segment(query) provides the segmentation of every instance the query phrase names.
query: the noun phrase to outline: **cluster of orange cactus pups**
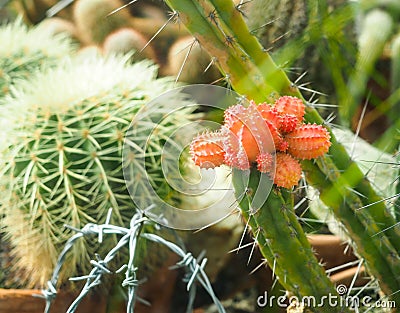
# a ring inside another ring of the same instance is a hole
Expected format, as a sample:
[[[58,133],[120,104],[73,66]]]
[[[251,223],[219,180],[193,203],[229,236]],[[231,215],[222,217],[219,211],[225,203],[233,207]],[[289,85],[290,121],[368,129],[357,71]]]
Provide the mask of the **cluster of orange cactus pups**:
[[[329,132],[321,125],[304,123],[305,105],[301,99],[289,96],[282,96],[272,104],[267,103],[257,104],[252,101],[248,107],[239,104],[229,107],[224,114],[224,122],[221,128],[214,132],[208,132],[201,134],[194,138],[190,146],[190,152],[194,163],[202,168],[213,168],[223,164],[243,170],[249,169],[255,163],[259,172],[268,173],[277,186],[287,188],[297,185],[301,177],[301,166],[298,160],[317,158],[327,152],[331,144]]]

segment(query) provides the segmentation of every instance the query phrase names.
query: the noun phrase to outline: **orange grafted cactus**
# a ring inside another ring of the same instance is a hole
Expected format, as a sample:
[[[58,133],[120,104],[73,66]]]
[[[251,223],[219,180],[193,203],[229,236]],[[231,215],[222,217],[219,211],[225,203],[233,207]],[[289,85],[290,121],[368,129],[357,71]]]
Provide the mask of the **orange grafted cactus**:
[[[278,112],[280,114],[289,114],[294,115],[296,116],[299,123],[303,121],[304,116],[305,112],[305,106],[302,100],[298,98],[290,96],[283,96],[276,100],[274,107]]]
[[[213,168],[223,164],[243,170],[249,169],[254,163],[260,172],[267,173],[274,178],[274,182],[278,187],[291,188],[296,185],[301,177],[301,167],[298,159],[311,159],[321,156],[329,150],[330,144],[330,134],[323,126],[314,124],[303,124],[305,109],[303,101],[295,97],[284,96],[275,101],[274,105],[266,103],[257,104],[253,100],[248,107],[237,104],[226,109],[224,116],[224,123],[220,131],[215,133],[206,133],[195,138],[191,145],[190,152],[195,163],[203,168]],[[274,175],[274,166],[277,170]]]
[[[297,185],[301,177],[302,170],[299,162],[294,158],[290,155],[286,153],[276,153],[276,169],[274,177],[274,183],[279,187],[287,188],[289,189]]]
[[[248,146],[247,152],[251,148],[257,147],[251,141],[244,140],[243,131],[244,133],[244,127],[241,127],[236,134],[232,132],[227,128],[223,127],[222,129],[222,133],[225,134],[225,140],[223,141],[224,145],[225,156],[224,163],[229,166],[238,168],[242,170],[250,169],[250,165],[247,153],[243,146],[242,142],[251,142],[252,144],[249,148]]]
[[[228,108],[225,112],[223,130],[222,132],[226,134],[227,139],[225,147],[227,164],[231,164],[239,168],[249,168],[248,164],[256,161],[257,156],[261,153],[268,152],[273,152],[275,149],[274,144],[275,142],[274,133],[277,140],[282,140],[275,126],[270,123],[265,121],[260,113],[258,112],[257,107],[253,102],[247,108],[241,105],[236,105]],[[273,142],[270,140],[271,134]],[[247,163],[245,165],[241,163]]]
[[[232,151],[232,155],[228,153],[227,157],[234,157],[235,151],[238,152],[243,149],[247,156],[250,161],[254,161],[259,151],[258,145],[256,140],[253,134],[254,130],[249,128],[251,127],[248,114],[248,109],[240,105],[235,105],[225,110],[224,117],[224,132],[229,139],[227,143],[229,150]],[[228,131],[230,133],[228,136]]]
[[[282,121],[282,117],[274,107],[267,103],[263,103],[256,106],[258,111],[261,115],[265,122],[269,130],[271,136],[273,140],[276,150],[281,151],[287,151],[288,145],[284,140],[281,133]],[[295,125],[297,125],[297,121],[296,123]]]
[[[305,124],[298,127],[291,133],[287,134],[285,138],[289,145],[288,152],[293,156],[300,159],[310,159],[315,158],[321,156],[328,151],[331,144],[330,139],[330,135],[328,131],[323,126],[315,124]]]
[[[191,141],[190,149],[190,153],[194,163],[202,168],[212,168],[217,167],[223,164],[225,159],[225,152],[223,148],[223,141],[226,137],[220,132],[208,132],[199,135]]]

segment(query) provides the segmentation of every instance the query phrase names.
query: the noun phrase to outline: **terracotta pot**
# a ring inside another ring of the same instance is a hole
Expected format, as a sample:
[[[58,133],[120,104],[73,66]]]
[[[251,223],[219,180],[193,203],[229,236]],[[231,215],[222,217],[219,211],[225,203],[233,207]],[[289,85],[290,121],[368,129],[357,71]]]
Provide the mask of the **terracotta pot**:
[[[169,270],[168,267],[176,262],[176,257],[169,260],[156,271],[149,281],[142,285],[140,289],[140,296],[151,302],[154,306],[149,307],[138,304],[136,308],[138,312],[169,312],[166,308],[170,306],[172,294],[175,288],[176,276],[176,271]],[[249,275],[248,271],[256,266],[261,256],[256,251],[253,260],[257,260],[253,265],[247,266],[248,252],[241,256],[237,255],[232,256],[225,268],[234,268],[234,274],[231,279],[239,279],[239,282],[233,284],[240,288],[233,288],[224,298],[231,296],[240,290],[245,289],[255,284],[259,286],[263,291],[268,286],[272,285],[273,280],[271,271],[267,268],[262,269],[254,275]],[[327,235],[310,235],[309,239],[315,251],[317,257],[324,265],[328,269],[353,261],[357,259],[354,255],[351,248],[346,250],[346,246],[337,236]],[[44,311],[45,303],[43,299],[31,296],[34,294],[40,294],[40,290],[28,290],[0,289],[0,313],[41,313]],[[106,297],[94,296],[85,298],[79,306],[76,313],[101,313],[106,312]],[[52,306],[51,313],[64,313],[76,297],[74,294],[59,292]],[[337,284],[341,284],[350,285],[354,276],[358,269],[357,266],[336,271],[330,275],[331,280]],[[365,273],[364,268],[360,268],[355,285],[360,286],[368,281],[364,279]],[[123,313],[126,309],[122,302],[120,307],[116,310]]]
[[[166,261],[162,266],[154,271],[147,281],[141,284],[138,292],[140,297],[148,301],[152,304],[150,307],[137,302],[135,308],[135,312],[140,313],[153,313],[168,312],[167,308],[170,306],[171,299],[177,275],[177,271],[171,270],[170,267],[180,260],[176,255],[171,253]],[[40,290],[26,289],[0,289],[0,313],[43,313],[45,308],[45,299],[33,296],[42,294]],[[90,296],[86,296],[78,306],[76,313],[105,313],[107,308],[107,295],[102,296],[94,293]],[[57,295],[51,307],[50,313],[65,313],[71,304],[75,299],[79,291],[75,293],[67,293],[60,290]],[[126,312],[126,305],[125,301],[118,301],[112,304],[113,308],[113,313],[121,313]]]
[[[0,289],[0,313],[43,313],[45,308],[45,301],[41,298],[35,297],[32,295],[41,295],[41,290],[9,289]],[[93,313],[91,312],[101,313],[106,312],[106,301],[101,299],[99,296],[94,296],[90,297],[86,297],[79,306],[76,312],[79,313]],[[51,313],[65,313],[70,305],[76,297],[76,295],[59,292],[52,306]]]
[[[332,235],[315,234],[311,235],[308,235],[308,239],[315,251],[317,258],[322,260],[324,267],[328,269],[350,262],[354,261],[357,259],[353,253],[353,250],[349,247],[346,251],[346,245],[338,236]]]

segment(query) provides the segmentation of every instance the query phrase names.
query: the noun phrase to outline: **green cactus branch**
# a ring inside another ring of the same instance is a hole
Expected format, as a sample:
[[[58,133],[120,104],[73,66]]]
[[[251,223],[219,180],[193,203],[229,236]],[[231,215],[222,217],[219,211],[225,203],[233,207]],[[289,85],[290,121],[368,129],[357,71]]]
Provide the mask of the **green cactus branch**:
[[[335,288],[319,264],[305,235],[295,215],[292,203],[293,194],[276,189],[269,194],[268,198],[264,199],[265,193],[255,195],[261,181],[269,178],[255,169],[251,169],[249,176],[238,169],[233,169],[233,181],[236,193],[240,201],[240,205],[243,215],[248,222],[263,254],[266,258],[283,286],[299,297],[313,295],[319,304],[327,294],[337,295]],[[319,312],[335,312],[333,307],[325,306],[319,308]],[[337,308],[336,312],[343,312],[343,308]],[[296,251],[296,257],[293,257],[293,251]]]
[[[261,75],[258,68],[248,61],[244,67],[242,64],[243,52],[229,41],[229,34],[223,34],[223,30],[219,29],[216,25],[213,25],[213,18],[211,9],[207,14],[204,8],[199,5],[204,2],[190,1],[174,1],[170,3],[167,1],[174,10],[178,12],[180,21],[189,29],[195,37],[207,50],[212,55],[219,56],[216,63],[225,74],[229,84],[236,86],[243,90],[247,90],[252,94],[262,94],[267,90],[273,91],[261,78]],[[225,71],[228,67],[236,74],[231,76],[229,71]],[[249,75],[260,78],[251,80],[247,79]],[[227,47],[232,48],[227,50]]]
[[[279,91],[283,94],[292,94],[293,92],[290,82],[286,75],[282,75],[282,72],[279,68],[270,66],[273,61],[271,57],[263,48],[256,38],[250,32],[240,12],[234,5],[233,1],[219,0],[212,0],[210,1],[214,6],[219,18],[218,23],[222,22],[231,30],[234,35],[234,39],[238,46],[246,53],[246,57],[248,57],[261,72],[263,78],[267,85],[269,85],[272,93]],[[268,89],[263,91],[265,95],[269,96]]]
[[[389,295],[400,289],[397,281],[394,277],[398,277],[400,272],[396,262],[388,260],[387,252],[393,260],[399,261],[400,236],[398,227],[393,227],[396,223],[395,219],[388,213],[385,204],[342,146],[331,132],[332,145],[329,154],[318,162],[304,161],[303,165],[307,168],[308,172],[324,178],[324,183],[318,186],[322,195],[321,199],[331,206],[337,217],[348,228],[352,228],[354,222],[357,228],[354,234],[359,253],[366,261],[368,267],[373,275],[379,279],[385,293]],[[190,1],[186,0],[166,0],[171,8],[178,12],[180,19],[199,42],[212,55],[222,72],[229,78],[233,88],[238,92],[258,102],[268,101],[280,94],[291,95],[304,99],[296,86],[290,82],[285,72],[276,65],[270,56],[250,33],[237,7],[229,0]],[[312,123],[324,124],[324,120],[313,107],[307,105],[305,120]],[[343,188],[338,188],[336,181],[339,177]],[[332,201],[329,197],[334,195],[339,202]],[[384,242],[383,246],[378,246],[378,242]],[[380,233],[379,237],[373,237],[376,233]],[[261,217],[263,223],[269,223]],[[242,51],[242,57],[238,57]],[[330,186],[336,186],[333,190]],[[310,182],[315,181],[310,178]]]
[[[357,247],[357,252],[363,257],[370,272],[378,281],[383,291],[389,295],[395,291],[400,289],[400,281],[398,277],[399,265],[396,249],[393,248],[385,236],[376,236],[376,230],[377,226],[370,216],[358,208],[360,207],[359,198],[352,193],[349,184],[352,175],[351,171],[347,172],[346,178],[343,178],[344,175],[337,175],[337,181],[333,183],[322,173],[314,170],[309,161],[303,164],[308,181],[313,185],[320,190],[320,197],[334,212],[339,221],[344,225],[350,237],[355,243]],[[399,294],[394,294],[395,301],[400,300]],[[354,205],[349,205],[350,199]]]

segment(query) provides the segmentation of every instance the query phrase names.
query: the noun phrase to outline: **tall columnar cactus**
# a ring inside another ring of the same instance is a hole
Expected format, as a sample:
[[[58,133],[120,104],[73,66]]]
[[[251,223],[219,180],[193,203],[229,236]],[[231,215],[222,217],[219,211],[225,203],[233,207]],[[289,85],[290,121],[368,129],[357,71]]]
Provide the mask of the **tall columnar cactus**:
[[[73,49],[70,41],[67,36],[61,35],[54,36],[49,30],[46,30],[39,26],[30,28],[22,23],[21,19],[18,19],[14,22],[0,27],[0,99],[9,93],[13,86],[18,80],[27,78],[37,70],[49,66],[55,65],[61,57],[65,56],[71,53]]]
[[[7,132],[10,153],[1,173],[1,213],[5,215],[4,222],[7,237],[12,245],[17,267],[26,274],[27,285],[43,285],[49,277],[61,248],[72,233],[63,224],[78,228],[89,222],[105,221],[109,208],[113,208],[112,222],[121,225],[126,225],[136,210],[135,206],[127,190],[122,169],[122,157],[125,133],[136,114],[148,100],[173,87],[171,79],[156,79],[157,68],[148,61],[127,65],[128,56],[103,58],[93,56],[86,59],[65,59],[55,68],[38,75],[32,80],[21,82],[13,97],[8,98],[2,112],[1,119],[8,119],[12,127]],[[151,158],[146,159],[146,164],[135,164],[148,172],[151,180],[156,181],[158,196],[171,198],[173,192],[165,181],[161,180],[162,174],[160,159],[163,139],[190,119],[192,109],[184,109],[169,115],[167,121],[153,121],[154,116],[148,118],[144,114],[136,126],[148,129],[154,126],[162,127],[163,132],[153,135],[150,146]],[[61,274],[62,278],[68,277],[91,267],[89,256],[93,254],[94,249],[101,254],[114,246],[114,241],[96,248],[89,242],[83,242],[74,247],[72,255]],[[162,106],[154,108],[152,113],[162,115],[172,109]],[[145,178],[136,177],[136,183]]]
[[[225,164],[233,167],[233,182],[236,194],[242,210],[242,214],[251,228],[263,254],[279,278],[282,285],[299,297],[313,295],[319,303],[328,294],[336,295],[336,291],[313,254],[311,247],[295,215],[293,207],[293,194],[288,190],[299,183],[301,176],[301,166],[297,159],[311,159],[322,155],[328,151],[330,144],[328,131],[320,125],[303,123],[304,103],[298,98],[285,96],[278,99],[274,105],[264,103],[256,105],[253,101],[248,107],[238,104],[226,110],[223,127],[218,132],[201,134],[193,140],[190,149],[194,163],[203,168],[211,168]],[[333,308],[326,306],[320,312],[332,312]],[[269,195],[268,191],[273,182],[275,186]],[[296,258],[292,257],[296,250]],[[337,308],[338,313],[343,308]]]
[[[306,176],[309,183],[314,185],[320,190],[322,199],[330,206],[338,220],[345,225],[360,255],[364,260],[370,272],[379,282],[382,289],[388,296],[400,302],[400,267],[400,229],[395,220],[388,211],[383,200],[378,195],[342,146],[331,133],[331,145],[329,154],[318,158],[316,162],[304,159],[301,164],[306,170]],[[302,98],[299,90],[295,84],[291,83],[282,69],[273,62],[270,56],[250,33],[242,17],[240,9],[245,2],[236,6],[229,0],[190,1],[184,0],[168,0],[167,2],[198,41],[212,55],[228,81],[236,91],[259,103],[272,99],[278,95],[290,95]],[[318,113],[311,105],[307,105],[305,111],[305,121],[323,125],[323,120]],[[264,249],[264,243],[268,238],[262,236],[256,236],[265,257],[270,260],[270,266],[280,262],[282,258],[271,258],[272,254]],[[246,213],[246,206],[242,206],[242,212],[262,227],[274,227],[274,221],[266,225],[266,219],[258,219],[258,215]],[[300,281],[296,286],[300,292],[307,287]],[[257,234],[257,224],[253,224],[253,232]],[[291,290],[295,289],[293,284]]]

